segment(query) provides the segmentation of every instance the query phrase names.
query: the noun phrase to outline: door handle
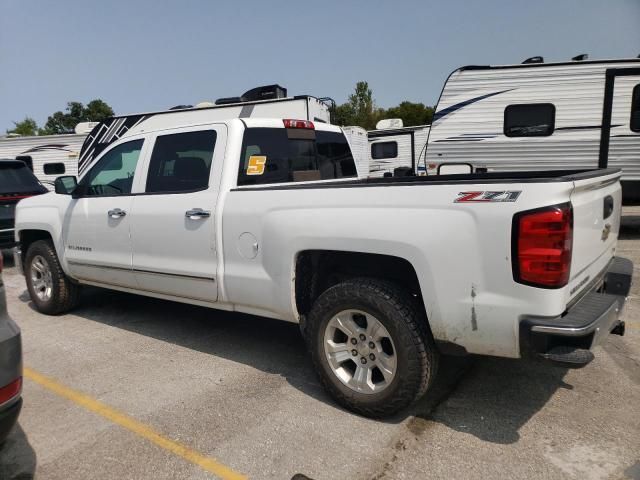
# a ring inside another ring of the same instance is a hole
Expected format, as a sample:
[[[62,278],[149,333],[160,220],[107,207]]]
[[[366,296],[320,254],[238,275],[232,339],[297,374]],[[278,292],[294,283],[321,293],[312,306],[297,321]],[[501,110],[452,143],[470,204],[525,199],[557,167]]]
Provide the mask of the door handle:
[[[126,215],[126,211],[123,210],[118,208],[116,208],[108,211],[108,216],[115,219],[116,218],[124,217]]]
[[[195,208],[188,210],[185,212],[185,216],[190,219],[195,220],[210,217],[211,213],[210,211],[204,210],[200,208]]]

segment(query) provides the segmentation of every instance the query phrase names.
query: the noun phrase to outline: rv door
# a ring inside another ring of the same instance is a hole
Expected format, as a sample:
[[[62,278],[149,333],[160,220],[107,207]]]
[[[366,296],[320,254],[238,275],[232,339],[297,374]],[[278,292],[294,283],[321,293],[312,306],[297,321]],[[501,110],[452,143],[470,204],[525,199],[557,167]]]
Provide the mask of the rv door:
[[[623,170],[622,183],[624,200],[640,200],[640,68],[632,68],[608,69],[606,73],[601,141],[600,147],[599,166],[603,168],[619,168]]]

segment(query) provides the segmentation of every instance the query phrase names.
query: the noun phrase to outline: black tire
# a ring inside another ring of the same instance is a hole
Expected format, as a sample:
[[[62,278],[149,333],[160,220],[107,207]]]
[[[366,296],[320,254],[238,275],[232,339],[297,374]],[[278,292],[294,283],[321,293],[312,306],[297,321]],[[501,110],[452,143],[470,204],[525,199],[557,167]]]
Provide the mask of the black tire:
[[[51,241],[47,240],[40,240],[31,244],[26,253],[24,265],[25,277],[30,296],[37,310],[42,313],[50,315],[59,315],[67,312],[77,305],[79,297],[80,287],[69,279],[64,272],[61,266],[54,247]],[[31,274],[32,263],[36,257],[41,257],[48,267],[51,273],[52,286],[50,298],[43,300],[36,294]]]
[[[378,418],[392,415],[404,409],[424,394],[432,383],[437,371],[439,356],[424,314],[414,298],[397,285],[387,281],[371,278],[354,278],[329,288],[315,301],[308,318],[306,337],[315,368],[323,385],[338,403],[350,410],[367,417]],[[349,309],[358,310],[374,316],[387,330],[395,347],[396,363],[396,373],[391,382],[378,393],[361,393],[344,384],[330,366],[324,347],[326,327],[335,315]]]

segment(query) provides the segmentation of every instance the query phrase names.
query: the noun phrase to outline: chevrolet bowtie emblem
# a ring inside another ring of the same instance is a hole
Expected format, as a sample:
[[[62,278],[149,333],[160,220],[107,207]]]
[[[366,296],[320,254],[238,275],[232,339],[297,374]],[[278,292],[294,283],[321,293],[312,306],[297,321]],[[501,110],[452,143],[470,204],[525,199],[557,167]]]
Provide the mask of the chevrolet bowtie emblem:
[[[606,241],[609,235],[611,230],[611,225],[607,223],[602,231],[601,239],[602,241]]]

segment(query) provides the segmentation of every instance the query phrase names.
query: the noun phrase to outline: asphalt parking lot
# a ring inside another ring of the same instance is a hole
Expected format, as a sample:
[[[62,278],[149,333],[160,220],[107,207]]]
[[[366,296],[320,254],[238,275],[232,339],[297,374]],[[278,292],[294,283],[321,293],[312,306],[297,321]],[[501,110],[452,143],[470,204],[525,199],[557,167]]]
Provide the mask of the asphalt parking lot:
[[[295,478],[369,480],[435,478],[477,478],[640,479],[640,277],[636,281],[624,314],[628,329],[625,337],[612,336],[597,350],[595,362],[581,370],[567,370],[538,363],[491,358],[445,359],[435,388],[419,404],[401,416],[383,422],[364,419],[338,408],[326,395],[316,379],[295,325],[244,315],[238,315],[98,289],[86,289],[81,306],[71,314],[53,318],[39,314],[31,307],[24,280],[8,262],[4,276],[10,313],[22,329],[25,366],[24,405],[19,424],[0,453],[0,479],[186,479],[227,478],[287,479]],[[626,209],[619,245],[620,255],[632,258],[640,273],[640,208]]]

